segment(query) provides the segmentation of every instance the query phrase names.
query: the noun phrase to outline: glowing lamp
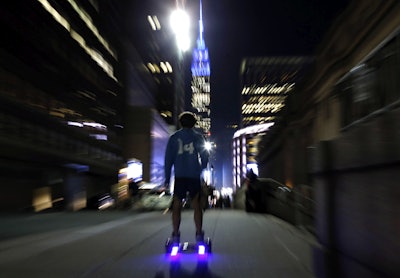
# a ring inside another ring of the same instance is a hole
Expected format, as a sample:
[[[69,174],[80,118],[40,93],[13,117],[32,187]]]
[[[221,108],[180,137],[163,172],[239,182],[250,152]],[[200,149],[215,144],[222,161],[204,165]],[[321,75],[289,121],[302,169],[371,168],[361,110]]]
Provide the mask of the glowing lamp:
[[[179,248],[179,246],[173,246],[171,252],[171,256],[177,256]]]
[[[205,255],[205,246],[203,245],[199,245],[198,248],[198,254],[201,255]]]

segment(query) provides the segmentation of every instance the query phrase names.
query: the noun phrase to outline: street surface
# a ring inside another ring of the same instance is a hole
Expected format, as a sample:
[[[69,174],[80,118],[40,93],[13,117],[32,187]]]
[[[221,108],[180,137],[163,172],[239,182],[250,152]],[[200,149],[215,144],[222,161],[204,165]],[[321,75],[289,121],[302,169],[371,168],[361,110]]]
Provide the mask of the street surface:
[[[150,278],[185,277],[262,277],[313,278],[311,256],[314,240],[312,236],[271,215],[261,214],[251,214],[237,210],[207,210],[204,215],[204,228],[206,235],[212,239],[213,251],[206,259],[199,259],[196,254],[182,254],[174,261],[164,253],[164,242],[171,233],[171,214],[160,211],[141,213],[130,211],[85,211],[73,213],[62,212],[16,215],[0,215],[0,277],[117,277],[143,277]],[[195,234],[192,209],[183,212],[180,240],[194,242]]]

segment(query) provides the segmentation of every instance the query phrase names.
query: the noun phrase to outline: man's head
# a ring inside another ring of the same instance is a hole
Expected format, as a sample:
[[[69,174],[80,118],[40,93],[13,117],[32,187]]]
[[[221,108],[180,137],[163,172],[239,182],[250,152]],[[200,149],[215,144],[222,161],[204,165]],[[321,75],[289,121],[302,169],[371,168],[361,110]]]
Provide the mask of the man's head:
[[[197,121],[195,116],[193,113],[185,111],[179,115],[179,121],[182,127],[187,128],[193,128]]]

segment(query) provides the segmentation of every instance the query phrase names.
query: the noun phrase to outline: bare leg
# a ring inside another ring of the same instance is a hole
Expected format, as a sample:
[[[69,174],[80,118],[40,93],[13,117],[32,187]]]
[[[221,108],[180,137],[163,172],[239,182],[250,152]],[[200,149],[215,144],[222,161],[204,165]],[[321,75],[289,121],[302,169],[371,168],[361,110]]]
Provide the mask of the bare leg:
[[[203,212],[201,205],[201,201],[200,194],[199,192],[192,200],[192,206],[194,210],[194,220],[196,229],[196,233],[198,234],[202,232]]]
[[[172,213],[172,217],[173,231],[174,235],[178,235],[179,233],[180,224],[181,220],[181,211],[182,203],[180,199],[176,196],[174,196],[173,199]]]

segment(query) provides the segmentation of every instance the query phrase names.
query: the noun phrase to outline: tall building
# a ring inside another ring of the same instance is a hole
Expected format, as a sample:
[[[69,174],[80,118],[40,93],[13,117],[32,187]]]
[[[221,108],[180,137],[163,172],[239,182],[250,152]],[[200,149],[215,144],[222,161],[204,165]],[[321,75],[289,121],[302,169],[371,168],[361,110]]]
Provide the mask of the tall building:
[[[131,20],[125,22],[125,28],[129,36],[129,40],[133,42],[141,61],[131,66],[138,68],[135,71],[145,73],[145,79],[142,75],[133,83],[151,88],[154,93],[148,94],[138,97],[135,96],[134,101],[137,105],[139,101],[144,100],[151,103],[151,106],[155,106],[158,112],[169,125],[173,126],[177,124],[177,115],[184,110],[185,103],[184,90],[184,80],[181,67],[182,54],[178,51],[170,25],[171,10],[175,8],[176,4],[175,1],[163,1],[161,4],[159,0],[136,1],[128,1],[129,5],[123,2],[117,1],[110,1],[117,6],[121,6],[122,11],[120,11],[122,18],[131,18]],[[140,92],[139,88],[132,93]]]
[[[312,60],[310,57],[298,56],[288,57],[273,56],[269,57],[255,57],[243,59],[240,72],[242,84],[241,99],[242,97],[241,120],[241,128],[262,123],[269,123],[274,122],[280,110],[284,107],[284,103],[287,95],[291,93],[295,87],[295,85],[302,77],[305,71]]]
[[[304,75],[307,69],[307,66],[311,64],[312,58],[303,56],[285,57],[276,56],[278,57],[257,57],[247,58],[242,61],[240,72],[242,84],[241,96],[242,100],[241,123],[241,129],[234,134],[233,141],[233,171],[235,188],[240,187],[243,179],[250,169],[258,176],[258,165],[256,159],[258,152],[258,143],[262,137],[274,123],[278,116],[280,111],[285,105],[285,101],[288,95],[293,92],[296,84]]]
[[[98,194],[115,190],[118,198],[127,196],[127,186],[119,186],[119,172],[129,161],[142,161],[142,176],[145,181],[158,182],[162,177],[163,155],[174,111],[172,98],[174,89],[170,54],[166,50],[171,49],[165,43],[172,40],[164,17],[158,21],[156,14],[165,14],[161,8],[156,10],[158,1],[144,1],[120,1],[36,0],[27,2],[9,1],[0,4],[0,35],[5,39],[0,44],[0,190],[0,208],[37,211],[56,206],[76,210],[87,206],[87,201]]]
[[[199,128],[203,131],[205,135],[210,135],[211,122],[210,115],[210,64],[209,60],[208,49],[205,44],[203,36],[202,5],[201,0],[200,1],[200,10],[199,31],[199,35],[197,41],[197,47],[193,51],[193,58],[191,67],[192,77],[191,85],[192,95],[191,102],[192,108],[196,115],[198,119],[197,124],[197,128]]]
[[[93,194],[109,189],[111,184],[116,183],[118,171],[124,161],[122,149],[120,145],[124,122],[124,115],[120,108],[124,103],[125,95],[121,85],[119,44],[112,38],[110,29],[101,24],[100,7],[96,1],[56,1],[39,0],[26,2],[13,1],[1,4],[0,33],[4,39],[0,46],[0,138],[0,192],[0,208],[40,210],[63,204],[70,209],[80,209]]]

